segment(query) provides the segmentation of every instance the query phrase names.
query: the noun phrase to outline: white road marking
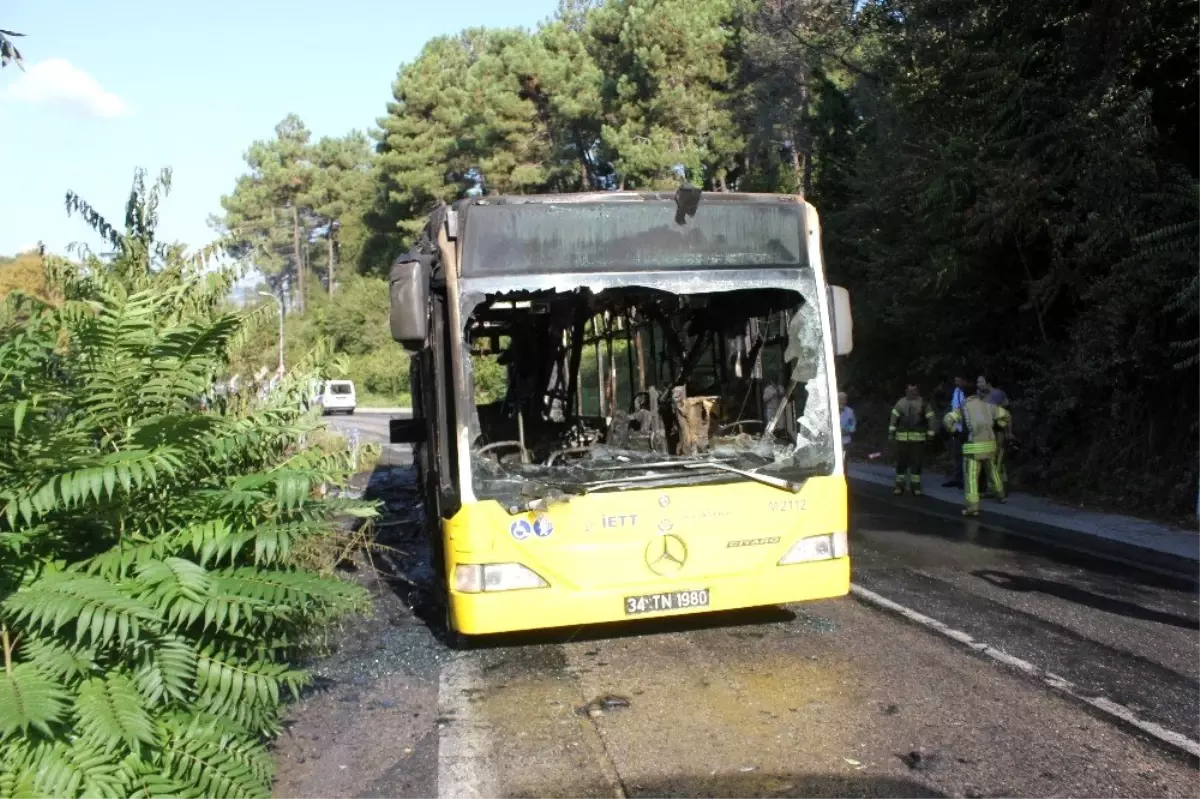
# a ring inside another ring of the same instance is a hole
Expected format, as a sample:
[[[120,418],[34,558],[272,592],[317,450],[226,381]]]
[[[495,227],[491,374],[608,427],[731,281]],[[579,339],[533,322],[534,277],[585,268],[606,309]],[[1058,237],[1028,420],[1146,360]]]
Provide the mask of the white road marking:
[[[1179,733],[1138,717],[1131,709],[1103,697],[1087,695],[1069,680],[983,642],[977,641],[968,633],[952,628],[940,621],[899,604],[857,584],[851,584],[851,593],[862,601],[901,615],[909,620],[933,630],[993,659],[1039,680],[1051,688],[1066,694],[1122,721],[1136,728],[1160,741],[1196,757],[1200,757],[1200,743]]]
[[[469,689],[478,689],[481,683],[481,672],[478,664],[472,659],[461,657],[447,663],[440,674],[438,700],[439,724],[438,773],[438,799],[480,799],[497,795],[492,762],[492,738],[490,725],[475,716],[469,700]]]

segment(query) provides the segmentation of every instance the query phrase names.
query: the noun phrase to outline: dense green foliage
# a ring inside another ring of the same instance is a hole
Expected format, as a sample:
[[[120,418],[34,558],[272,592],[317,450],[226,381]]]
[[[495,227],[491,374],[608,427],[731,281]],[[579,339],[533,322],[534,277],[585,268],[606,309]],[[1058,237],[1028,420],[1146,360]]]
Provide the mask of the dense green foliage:
[[[1198,355],[1197,12],[1190,0],[1109,0],[1085,5],[1057,0],[564,0],[558,13],[535,31],[473,29],[429,41],[416,59],[402,66],[375,135],[378,145],[342,224],[362,233],[353,263],[363,273],[382,275],[435,205],[474,193],[515,193],[672,187],[682,177],[709,190],[800,192],[821,210],[828,270],[855,298],[857,343],[841,374],[858,399],[894,400],[911,377],[933,394],[956,373],[988,373],[1012,394],[1023,445],[1015,476],[1026,486],[1081,495],[1094,491],[1126,504],[1180,510],[1192,507],[1197,481]],[[322,213],[302,212],[316,241]],[[271,147],[286,152],[286,123]],[[287,223],[286,202],[275,198],[276,215]],[[251,157],[258,182],[272,182]]]
[[[387,326],[388,298],[386,281],[375,276],[350,274],[339,279],[339,290],[332,297],[318,293],[311,297],[306,315],[290,314],[285,319],[285,363],[293,363],[324,342],[340,355],[345,377],[355,382],[361,405],[367,399],[391,406],[409,404],[409,358],[391,338]],[[277,362],[278,333],[276,324],[264,324],[255,329],[236,352],[233,363],[236,370],[242,374],[253,374],[262,367],[273,369]],[[262,310],[276,321],[277,307],[268,301]]]
[[[314,371],[302,361],[268,397],[227,397],[201,413],[198,400],[228,368],[228,355],[256,319],[224,304],[235,274],[205,269],[205,254],[192,258],[155,240],[157,209],[168,175],[148,189],[139,174],[130,197],[123,231],[115,229],[78,198],[68,197],[68,207],[86,218],[116,254],[103,259],[84,253],[79,264],[48,258],[46,282],[56,293],[53,305],[14,290],[0,316],[0,767],[0,796],[270,796],[272,764],[262,741],[276,731],[279,702],[304,684],[307,675],[291,666],[315,625],[361,605],[362,593],[355,585],[296,568],[292,554],[332,537],[334,515],[372,515],[368,503],[317,498],[319,487],[345,479],[350,466],[344,449],[304,448],[302,438],[320,422],[297,401]]]

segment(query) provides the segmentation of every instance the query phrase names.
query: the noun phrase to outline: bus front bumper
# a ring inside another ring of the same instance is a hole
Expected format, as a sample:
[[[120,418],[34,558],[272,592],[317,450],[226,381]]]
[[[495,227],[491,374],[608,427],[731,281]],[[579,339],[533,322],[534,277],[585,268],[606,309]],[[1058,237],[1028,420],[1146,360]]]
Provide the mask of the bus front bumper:
[[[845,596],[850,591],[850,562],[848,557],[774,567],[773,571],[689,580],[679,578],[654,584],[598,589],[570,589],[554,587],[479,593],[451,592],[451,613],[455,628],[465,635],[479,635],[666,617],[776,605]],[[689,592],[708,590],[709,605],[631,614],[626,613],[626,598],[665,592]]]

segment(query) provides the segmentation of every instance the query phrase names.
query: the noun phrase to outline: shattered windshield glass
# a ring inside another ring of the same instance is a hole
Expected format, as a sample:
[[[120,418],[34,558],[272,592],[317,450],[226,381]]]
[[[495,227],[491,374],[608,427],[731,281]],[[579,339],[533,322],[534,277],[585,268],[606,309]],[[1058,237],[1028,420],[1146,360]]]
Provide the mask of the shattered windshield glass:
[[[800,278],[746,288],[730,280],[713,292],[713,280],[674,281],[666,291],[647,275],[638,275],[638,285],[594,289],[586,285],[538,290],[466,292],[462,298],[469,396],[475,397],[468,420],[471,469],[476,497],[497,500],[514,512],[589,492],[748,479],[796,492],[808,476],[832,473],[834,458],[832,415],[815,281],[811,268],[791,271]]]

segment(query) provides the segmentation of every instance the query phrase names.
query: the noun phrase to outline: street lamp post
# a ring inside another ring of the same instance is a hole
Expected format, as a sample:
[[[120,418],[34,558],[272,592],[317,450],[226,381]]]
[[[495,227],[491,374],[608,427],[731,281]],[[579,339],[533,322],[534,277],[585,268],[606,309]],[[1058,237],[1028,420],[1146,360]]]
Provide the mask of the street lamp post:
[[[276,295],[266,292],[259,291],[258,294],[273,300],[277,303],[279,313],[278,372],[281,379],[285,371],[284,358],[284,312],[282,303]]]

